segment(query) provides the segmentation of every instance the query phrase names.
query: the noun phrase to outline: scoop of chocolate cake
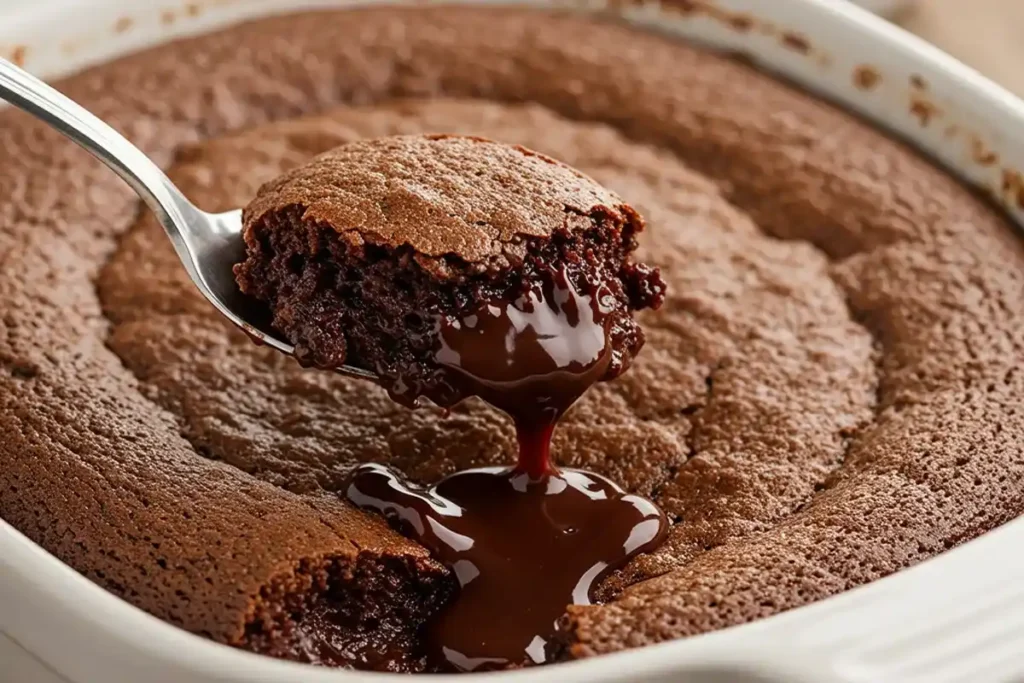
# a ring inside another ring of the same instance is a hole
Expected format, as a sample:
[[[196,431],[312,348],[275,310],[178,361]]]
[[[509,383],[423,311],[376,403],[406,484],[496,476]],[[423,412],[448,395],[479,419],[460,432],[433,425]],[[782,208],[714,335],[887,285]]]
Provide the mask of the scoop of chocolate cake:
[[[551,421],[592,383],[620,375],[643,344],[643,333],[631,317],[634,310],[661,305],[665,287],[657,270],[630,261],[643,220],[629,205],[580,172],[536,152],[479,138],[429,134],[360,141],[339,147],[263,186],[243,215],[247,257],[235,270],[242,291],[269,304],[275,326],[295,347],[300,362],[328,369],[348,364],[375,371],[394,398],[410,405],[422,394],[443,407],[475,394],[506,410],[523,401],[538,402]]]

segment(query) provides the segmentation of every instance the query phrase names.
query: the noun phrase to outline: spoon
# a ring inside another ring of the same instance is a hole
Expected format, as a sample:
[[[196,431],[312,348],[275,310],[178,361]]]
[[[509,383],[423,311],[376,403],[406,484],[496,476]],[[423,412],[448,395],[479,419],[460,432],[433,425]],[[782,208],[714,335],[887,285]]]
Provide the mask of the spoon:
[[[233,265],[245,259],[240,210],[217,213],[207,213],[194,206],[151,159],[106,123],[61,93],[10,62],[0,58],[0,97],[44,122],[92,154],[124,180],[151,209],[164,229],[189,277],[209,302],[232,323],[241,328],[255,340],[293,356],[295,348],[251,318],[251,306],[238,288],[233,275]],[[346,365],[336,368],[339,373],[373,381],[377,375],[364,369]]]

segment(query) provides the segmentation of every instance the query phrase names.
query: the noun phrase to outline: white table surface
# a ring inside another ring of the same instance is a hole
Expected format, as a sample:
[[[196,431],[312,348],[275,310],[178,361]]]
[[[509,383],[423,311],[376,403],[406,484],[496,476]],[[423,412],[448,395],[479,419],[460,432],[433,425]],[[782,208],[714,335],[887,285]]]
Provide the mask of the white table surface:
[[[917,0],[915,8],[908,12],[901,23],[951,54],[1019,95],[1024,96],[1024,41],[1021,37],[1024,32],[1024,0]]]

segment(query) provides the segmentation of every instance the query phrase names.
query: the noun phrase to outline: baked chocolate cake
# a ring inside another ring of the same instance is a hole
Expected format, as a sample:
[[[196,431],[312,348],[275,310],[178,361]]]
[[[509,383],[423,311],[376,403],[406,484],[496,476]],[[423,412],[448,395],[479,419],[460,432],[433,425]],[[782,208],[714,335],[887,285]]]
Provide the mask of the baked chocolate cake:
[[[270,305],[274,326],[288,338],[301,362],[329,369],[349,364],[376,372],[393,397],[410,406],[423,394],[445,408],[485,388],[466,386],[466,356],[481,355],[479,366],[509,366],[512,372],[499,373],[506,394],[510,378],[558,371],[547,353],[532,354],[512,348],[504,362],[497,357],[509,345],[512,328],[496,331],[495,348],[485,348],[479,333],[449,354],[460,366],[453,368],[437,358],[439,347],[456,340],[443,329],[470,319],[479,330],[503,307],[518,301],[517,315],[529,300],[555,302],[542,289],[558,289],[557,279],[564,279],[566,288],[599,302],[595,311],[605,329],[596,361],[609,352],[596,379],[610,380],[623,372],[643,344],[643,334],[631,316],[635,310],[661,305],[665,288],[656,270],[627,260],[644,225],[634,210],[595,182],[563,164],[532,151],[479,138],[445,135],[391,137],[345,144],[265,185],[243,214],[247,259],[234,268],[242,291]],[[499,407],[538,399],[521,390],[489,399]],[[590,385],[559,387],[570,394],[568,405]]]
[[[244,206],[264,183],[328,150],[356,139],[444,130],[520,144],[566,162],[617,193],[647,219],[635,258],[659,267],[669,287],[664,306],[637,314],[647,342],[628,374],[594,387],[562,420],[553,445],[562,464],[589,469],[659,504],[673,523],[657,552],[638,557],[598,587],[603,603],[569,608],[561,657],[585,657],[701,633],[798,607],[917,563],[1013,518],[1024,508],[1024,244],[1012,225],[988,203],[910,149],[844,112],[735,61],[609,21],[523,9],[456,7],[375,8],[274,17],[166,45],[71,76],[58,87],[112,123],[167,167],[170,176],[205,210]],[[43,125],[9,109],[0,113],[0,294],[0,517],[101,586],[172,624],[224,643],[306,661],[325,646],[354,666],[422,670],[420,628],[453,592],[449,573],[420,547],[337,495],[358,463],[381,462],[426,485],[456,470],[511,461],[514,430],[498,412],[475,399],[441,409],[406,410],[369,383],[300,367],[228,326],[193,289],[159,227],[114,175]]]

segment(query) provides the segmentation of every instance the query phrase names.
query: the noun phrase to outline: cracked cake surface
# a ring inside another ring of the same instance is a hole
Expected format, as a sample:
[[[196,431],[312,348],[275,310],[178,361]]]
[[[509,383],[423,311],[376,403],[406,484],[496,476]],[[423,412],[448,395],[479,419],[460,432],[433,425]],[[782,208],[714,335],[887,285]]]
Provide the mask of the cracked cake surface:
[[[647,220],[636,258],[659,267],[670,288],[662,309],[637,314],[648,341],[628,374],[592,389],[563,420],[553,444],[559,463],[593,470],[658,503],[674,522],[663,545],[610,577],[599,590],[604,604],[568,608],[565,657],[582,657],[682,637],[770,615],[863,584],[946,550],[1016,516],[1024,506],[1024,243],[1001,213],[919,155],[859,120],[735,61],[614,23],[532,10],[424,7],[363,9],[273,17],[174,43],[88,70],[59,83],[65,92],[116,126],[164,165],[186,194],[207,211],[246,205],[262,184],[340,144],[374,136],[446,131],[524,145],[574,166],[629,201]],[[448,573],[421,548],[336,496],[354,465],[381,461],[424,483],[456,470],[512,461],[513,428],[497,411],[474,399],[451,409],[407,411],[370,384],[300,367],[228,326],[194,290],[161,230],[116,177],[75,146],[17,111],[0,111],[0,517],[98,584],[162,619],[218,641],[303,660],[298,635],[327,608],[339,614],[335,636],[357,666],[418,671],[416,628],[452,594]]]
[[[372,245],[391,249],[410,248],[424,268],[438,279],[449,279],[461,274],[446,267],[445,260],[456,256],[468,266],[487,268],[506,267],[522,260],[527,238],[547,238],[567,226],[567,216],[588,214],[598,207],[614,212],[624,202],[590,179],[562,163],[528,149],[472,136],[436,134],[397,136],[354,141],[327,152],[265,184],[246,208],[243,220],[248,230],[267,214],[289,206],[302,207],[304,220],[328,224],[350,246]]]

